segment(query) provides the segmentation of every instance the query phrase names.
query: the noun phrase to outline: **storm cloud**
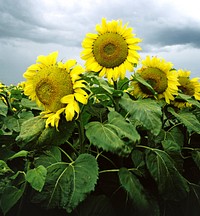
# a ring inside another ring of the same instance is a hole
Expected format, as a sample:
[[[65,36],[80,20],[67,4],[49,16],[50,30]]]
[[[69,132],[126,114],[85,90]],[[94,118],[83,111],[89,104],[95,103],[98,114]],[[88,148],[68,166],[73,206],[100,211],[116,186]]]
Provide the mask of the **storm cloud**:
[[[122,19],[124,24],[128,22],[130,27],[133,27],[133,31],[137,36],[143,40],[141,44],[142,50],[140,53],[143,59],[147,55],[157,55],[164,58],[168,61],[173,62],[176,68],[184,68],[192,71],[193,76],[200,76],[200,63],[199,59],[200,53],[200,19],[185,14],[183,10],[173,6],[170,1],[160,0],[154,0],[150,1],[146,0],[123,0],[125,1],[117,0],[67,0],[25,0],[0,0],[0,79],[3,83],[10,84],[15,84],[23,80],[22,76],[24,72],[29,65],[34,63],[38,55],[46,55],[53,51],[58,50],[60,59],[76,58],[78,62],[83,63],[80,57],[81,47],[81,43],[87,32],[95,32],[95,25],[101,22],[102,17],[106,17],[107,20],[118,19]]]

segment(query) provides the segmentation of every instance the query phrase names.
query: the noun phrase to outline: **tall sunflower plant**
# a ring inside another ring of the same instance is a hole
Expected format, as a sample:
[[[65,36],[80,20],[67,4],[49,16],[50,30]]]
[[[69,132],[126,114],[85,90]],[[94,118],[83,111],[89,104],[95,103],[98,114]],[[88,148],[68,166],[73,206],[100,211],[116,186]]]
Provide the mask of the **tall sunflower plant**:
[[[80,215],[84,216],[93,215],[148,215],[152,216],[169,215],[200,215],[200,94],[200,85],[199,78],[191,78],[191,72],[183,69],[175,69],[172,63],[156,56],[147,56],[142,60],[139,54],[141,39],[137,38],[128,24],[123,25],[121,20],[107,21],[104,17],[101,24],[96,25],[95,33],[88,33],[82,43],[83,50],[80,55],[85,62],[83,67],[73,59],[58,61],[58,52],[53,52],[46,56],[38,56],[36,62],[28,67],[24,75],[25,80],[16,86],[0,84],[0,203],[1,213],[6,216],[15,215],[19,216],[32,214],[45,215]]]

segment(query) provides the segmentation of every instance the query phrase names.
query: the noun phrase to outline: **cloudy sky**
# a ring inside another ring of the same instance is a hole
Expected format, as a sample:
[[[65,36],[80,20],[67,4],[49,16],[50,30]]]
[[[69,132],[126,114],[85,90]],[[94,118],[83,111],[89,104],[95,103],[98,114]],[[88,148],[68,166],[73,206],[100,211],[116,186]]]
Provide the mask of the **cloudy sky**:
[[[190,70],[192,77],[200,76],[200,16],[199,11],[200,9],[199,0],[0,0],[0,81],[8,85],[15,84],[24,80],[23,74],[28,66],[34,63],[38,55],[46,55],[54,51],[59,51],[59,56],[58,60],[76,59],[82,66],[84,63],[79,56],[82,49],[81,44],[87,32],[95,32],[95,25],[101,22],[102,17],[106,17],[107,20],[118,19],[122,19],[123,24],[129,22],[129,27],[133,27],[137,37],[144,39],[140,45],[143,50],[139,53],[143,59],[147,55],[162,57],[173,63],[176,69],[185,69]]]

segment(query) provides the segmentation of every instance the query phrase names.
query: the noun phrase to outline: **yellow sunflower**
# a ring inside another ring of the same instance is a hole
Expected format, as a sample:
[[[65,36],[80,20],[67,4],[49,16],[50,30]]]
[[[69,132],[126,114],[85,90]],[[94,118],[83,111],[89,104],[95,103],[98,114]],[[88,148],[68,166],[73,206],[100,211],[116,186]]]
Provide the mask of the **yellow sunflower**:
[[[199,82],[200,78],[194,78],[190,79],[190,73],[192,72],[185,70],[179,69],[178,72],[178,80],[180,84],[179,89],[182,93],[189,96],[193,96],[196,100],[200,100],[200,84]],[[176,107],[180,108],[187,107],[191,107],[192,105],[192,104],[186,101],[184,101],[180,99],[175,99],[173,103]]]
[[[141,50],[140,46],[136,45],[142,40],[133,36],[135,36],[132,32],[132,28],[126,26],[129,24],[122,25],[122,20],[113,20],[108,23],[104,17],[102,20],[102,25],[96,25],[97,34],[88,33],[82,43],[82,47],[85,49],[81,53],[81,58],[86,61],[85,66],[88,71],[99,72],[100,77],[106,76],[109,82],[115,81],[119,78],[124,79],[126,72],[126,70],[133,71],[134,65],[137,64],[140,57],[136,50]]]
[[[151,85],[151,86],[157,94],[157,98],[159,99],[164,98],[167,103],[170,103],[170,100],[174,100],[174,95],[178,95],[178,87],[179,83],[178,82],[177,71],[173,70],[173,65],[171,62],[167,62],[163,59],[157,58],[159,57],[154,57],[150,58],[148,55],[145,60],[142,61],[142,67],[135,72],[138,73],[147,83]],[[133,87],[133,91],[130,93],[133,95],[137,98],[141,97],[143,98],[152,97],[154,96],[152,92],[144,85],[136,80],[131,81],[131,86]]]
[[[65,63],[61,62],[57,62],[58,52],[54,52],[46,56],[38,56],[36,63],[30,66],[24,74],[24,77],[27,79],[25,83],[24,92],[31,100],[35,100],[38,105],[44,107],[44,111],[41,113],[43,118],[47,118],[46,127],[50,124],[53,128],[55,125],[57,129],[58,127],[61,113],[65,113],[65,117],[67,121],[71,121],[74,117],[74,116],[78,117],[80,110],[78,102],[85,104],[87,103],[88,97],[87,93],[81,88],[85,88],[85,81],[81,79],[80,74],[84,73],[84,69],[79,65],[77,65],[75,60],[69,60]]]

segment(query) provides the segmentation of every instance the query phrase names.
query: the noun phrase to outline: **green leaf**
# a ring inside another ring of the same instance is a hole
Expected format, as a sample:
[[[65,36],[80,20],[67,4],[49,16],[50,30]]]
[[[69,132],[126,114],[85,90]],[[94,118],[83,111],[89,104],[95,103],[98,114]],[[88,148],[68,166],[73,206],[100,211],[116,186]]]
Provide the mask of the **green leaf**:
[[[33,201],[38,203],[44,202],[48,208],[52,208],[56,207],[63,208],[67,210],[67,212],[71,212],[81,202],[86,198],[87,194],[94,190],[95,185],[97,181],[98,175],[98,167],[96,159],[92,155],[88,154],[81,154],[76,160],[70,163],[60,162],[55,163],[47,167],[47,173],[46,182],[44,187],[42,191],[35,197]]]
[[[36,143],[37,147],[41,146],[41,147],[53,145],[59,145],[63,144],[66,140],[68,140],[72,133],[75,127],[75,121],[67,122],[66,121],[59,124],[58,130],[57,131],[56,127],[49,127],[44,129],[39,136]]]
[[[0,101],[0,115],[7,117],[5,116],[7,116],[8,108],[6,104],[1,100]]]
[[[160,215],[158,205],[155,204],[153,200],[148,197],[147,196],[144,188],[136,176],[131,173],[128,169],[124,168],[120,168],[119,172],[118,173],[120,182],[130,198],[132,200],[135,211],[136,213],[137,211],[136,215],[153,215],[151,216]],[[154,208],[151,207],[153,206]]]
[[[199,134],[200,134],[200,123],[197,119],[195,115],[187,110],[182,110],[178,113],[177,113],[170,107],[169,106],[168,110],[171,114],[177,118],[181,123],[185,125],[188,131],[191,132],[193,131]]]
[[[149,90],[150,90],[150,92],[154,95],[158,94],[157,93],[157,91],[156,93],[152,86],[137,73],[133,76],[134,79],[143,85]]]
[[[18,119],[13,116],[8,116],[4,119],[4,123],[7,128],[11,131],[19,132],[20,130],[20,124],[19,119]]]
[[[89,123],[85,126],[86,130],[86,135],[92,144],[107,151],[112,151],[110,152],[116,153],[120,155],[128,155],[134,147],[134,143],[138,142],[140,138],[140,137],[136,129],[132,124],[128,122],[118,113],[114,111],[111,111],[108,115],[108,123],[92,122]]]
[[[184,144],[184,136],[182,132],[178,127],[174,127],[172,130],[168,131],[165,132],[165,137],[164,142],[169,143],[170,143],[170,145],[166,145],[162,143],[165,150],[168,151],[180,151],[182,148]]]
[[[41,165],[33,169],[28,170],[26,175],[26,179],[34,189],[40,192],[42,189],[44,185],[47,173],[47,171],[45,167]]]
[[[176,95],[176,99],[180,99],[186,101],[195,106],[200,108],[200,103],[196,100],[191,97],[191,96],[180,93],[179,93],[177,97]]]
[[[200,171],[200,151],[194,150],[192,153],[192,157],[194,161],[199,169]]]
[[[40,116],[36,116],[38,117],[31,118],[23,123],[21,127],[21,130],[19,135],[16,139],[16,140],[22,148],[24,147],[29,143],[33,141],[37,140],[37,139],[44,129],[45,127],[45,122],[43,118],[42,120]]]
[[[49,149],[43,152],[43,154],[36,158],[34,162],[35,166],[38,166],[43,165],[45,167],[51,166],[50,165],[61,161],[61,153],[58,147],[56,147],[54,146]]]
[[[120,168],[119,173],[118,172],[120,182],[125,190],[127,191],[129,196],[136,206],[139,208],[147,209],[148,207],[148,203],[147,199],[145,195],[144,189],[140,182],[137,178],[137,177],[132,174],[128,169],[124,168]]]
[[[4,215],[16,204],[21,197],[24,191],[23,189],[18,189],[18,188],[14,186],[10,186],[6,188],[5,188],[2,195],[0,204],[1,206],[2,212],[3,210]]]
[[[16,153],[7,159],[10,160],[20,157],[27,157],[27,156],[29,152],[25,150],[22,150]]]
[[[149,99],[141,99],[134,101],[131,99],[126,97],[122,97],[119,102],[123,109],[127,111],[129,113],[130,117],[130,119],[138,120],[143,126],[153,134],[156,135],[158,135],[160,131],[162,126],[161,117],[162,115],[161,108],[156,102],[156,101]]]
[[[135,149],[132,151],[131,157],[133,162],[136,168],[137,166],[137,168],[140,167],[141,167],[145,165],[144,158],[144,153],[139,150]]]
[[[25,107],[26,108],[32,109],[35,110],[41,110],[40,106],[39,108],[35,101],[32,101],[26,98],[22,98],[21,103],[21,105]]]
[[[174,142],[171,140],[163,140],[162,143],[163,148],[167,153],[172,152],[181,152],[181,147],[177,144],[179,143]]]
[[[173,161],[172,160],[167,153],[158,149],[152,149],[147,151],[146,152],[146,164],[149,171],[152,177],[153,177],[157,184],[158,189],[160,193],[163,197],[164,199],[176,201],[183,199],[187,196],[189,189],[187,182],[183,177],[178,171],[174,165]]]

